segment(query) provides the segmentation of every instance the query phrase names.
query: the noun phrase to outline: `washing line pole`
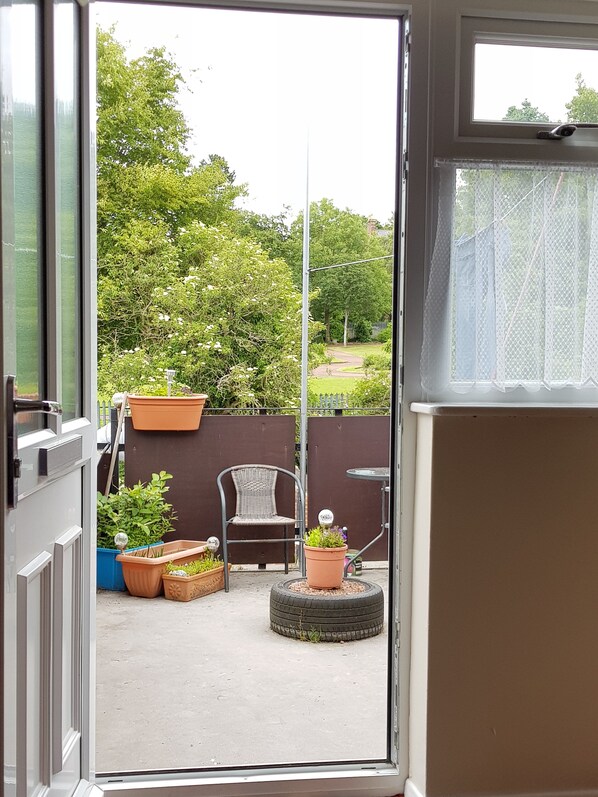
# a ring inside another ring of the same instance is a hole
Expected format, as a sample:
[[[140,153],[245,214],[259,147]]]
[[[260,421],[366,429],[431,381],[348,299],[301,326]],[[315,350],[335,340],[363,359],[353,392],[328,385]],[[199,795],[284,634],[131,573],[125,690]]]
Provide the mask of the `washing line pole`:
[[[310,232],[309,183],[309,135],[308,133],[306,149],[306,187],[303,232],[302,281],[302,316],[301,339],[301,382],[300,405],[300,428],[299,432],[300,450],[300,481],[304,491],[306,491],[307,467],[307,424],[308,390],[309,303],[309,254]]]

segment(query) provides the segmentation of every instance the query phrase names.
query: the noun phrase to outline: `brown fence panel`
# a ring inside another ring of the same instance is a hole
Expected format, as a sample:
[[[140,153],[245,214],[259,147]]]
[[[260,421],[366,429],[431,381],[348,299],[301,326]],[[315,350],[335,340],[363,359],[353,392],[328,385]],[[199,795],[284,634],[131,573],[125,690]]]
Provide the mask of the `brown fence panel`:
[[[217,475],[224,469],[233,465],[254,463],[275,465],[293,471],[295,455],[295,416],[219,416],[203,415],[199,430],[190,432],[146,432],[133,430],[130,418],[126,418],[125,455],[125,481],[127,485],[148,480],[153,472],[164,470],[173,475],[167,497],[177,511],[176,531],[168,539],[205,539],[213,534],[221,539],[221,519],[219,494],[216,483]],[[283,561],[283,546],[276,544],[240,544],[229,547],[233,563],[266,563]],[[279,527],[230,527],[229,537],[266,538],[283,537],[283,529]],[[280,513],[293,516],[294,491],[288,478],[280,478],[277,487],[277,508]],[[229,516],[235,512],[234,489],[229,483],[227,502]],[[289,544],[289,553],[291,562],[295,553]],[[289,528],[289,537],[295,533]]]
[[[379,533],[381,521],[381,482],[358,480],[348,477],[346,471],[352,468],[388,467],[389,463],[390,416],[343,416],[339,417],[313,417],[308,419],[308,527],[316,525],[318,512],[325,507],[331,509],[335,517],[335,522],[348,528],[349,547],[359,549]],[[388,559],[388,535],[384,535],[363,557],[369,561],[383,561]]]

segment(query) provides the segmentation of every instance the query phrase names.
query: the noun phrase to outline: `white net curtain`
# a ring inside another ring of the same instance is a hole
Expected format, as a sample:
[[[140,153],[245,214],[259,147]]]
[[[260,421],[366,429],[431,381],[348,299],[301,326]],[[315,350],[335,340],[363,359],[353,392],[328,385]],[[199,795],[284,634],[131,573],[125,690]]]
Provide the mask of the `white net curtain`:
[[[438,221],[425,305],[422,359],[422,385],[430,401],[456,394],[518,390],[535,391],[598,386],[598,168],[537,166],[442,164],[436,165],[439,189]]]

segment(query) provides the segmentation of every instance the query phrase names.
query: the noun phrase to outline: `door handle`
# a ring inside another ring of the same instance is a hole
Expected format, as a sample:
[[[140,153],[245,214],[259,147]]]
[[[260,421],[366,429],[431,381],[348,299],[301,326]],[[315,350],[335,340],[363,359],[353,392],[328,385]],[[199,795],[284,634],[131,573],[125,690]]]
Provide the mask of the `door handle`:
[[[16,508],[18,495],[17,483],[20,476],[21,466],[21,461],[18,455],[18,438],[15,427],[15,419],[18,413],[28,412],[33,413],[43,413],[57,415],[62,414],[62,407],[60,403],[55,401],[22,398],[16,395],[16,377],[9,374],[6,378],[6,405],[5,409],[6,419],[7,454],[7,504],[9,508]]]
[[[22,412],[38,412],[57,415],[62,414],[62,407],[60,403],[56,401],[30,399],[14,397],[13,402],[13,411],[15,415]]]

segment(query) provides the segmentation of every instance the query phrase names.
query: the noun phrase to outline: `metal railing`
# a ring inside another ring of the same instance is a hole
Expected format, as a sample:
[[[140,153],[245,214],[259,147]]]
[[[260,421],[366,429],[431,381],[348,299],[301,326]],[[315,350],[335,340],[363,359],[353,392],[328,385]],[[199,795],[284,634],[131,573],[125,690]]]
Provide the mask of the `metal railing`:
[[[313,416],[380,414],[389,414],[389,407],[357,407],[349,406],[348,399],[348,394],[338,393],[336,394],[319,394],[317,403],[308,406],[308,413]],[[282,407],[252,407],[248,408],[214,407],[206,406],[202,412],[207,415],[214,414],[244,415],[246,416],[265,415],[298,414],[300,408],[296,406]],[[110,423],[110,413],[113,408],[109,401],[97,401],[97,410],[98,428]]]

